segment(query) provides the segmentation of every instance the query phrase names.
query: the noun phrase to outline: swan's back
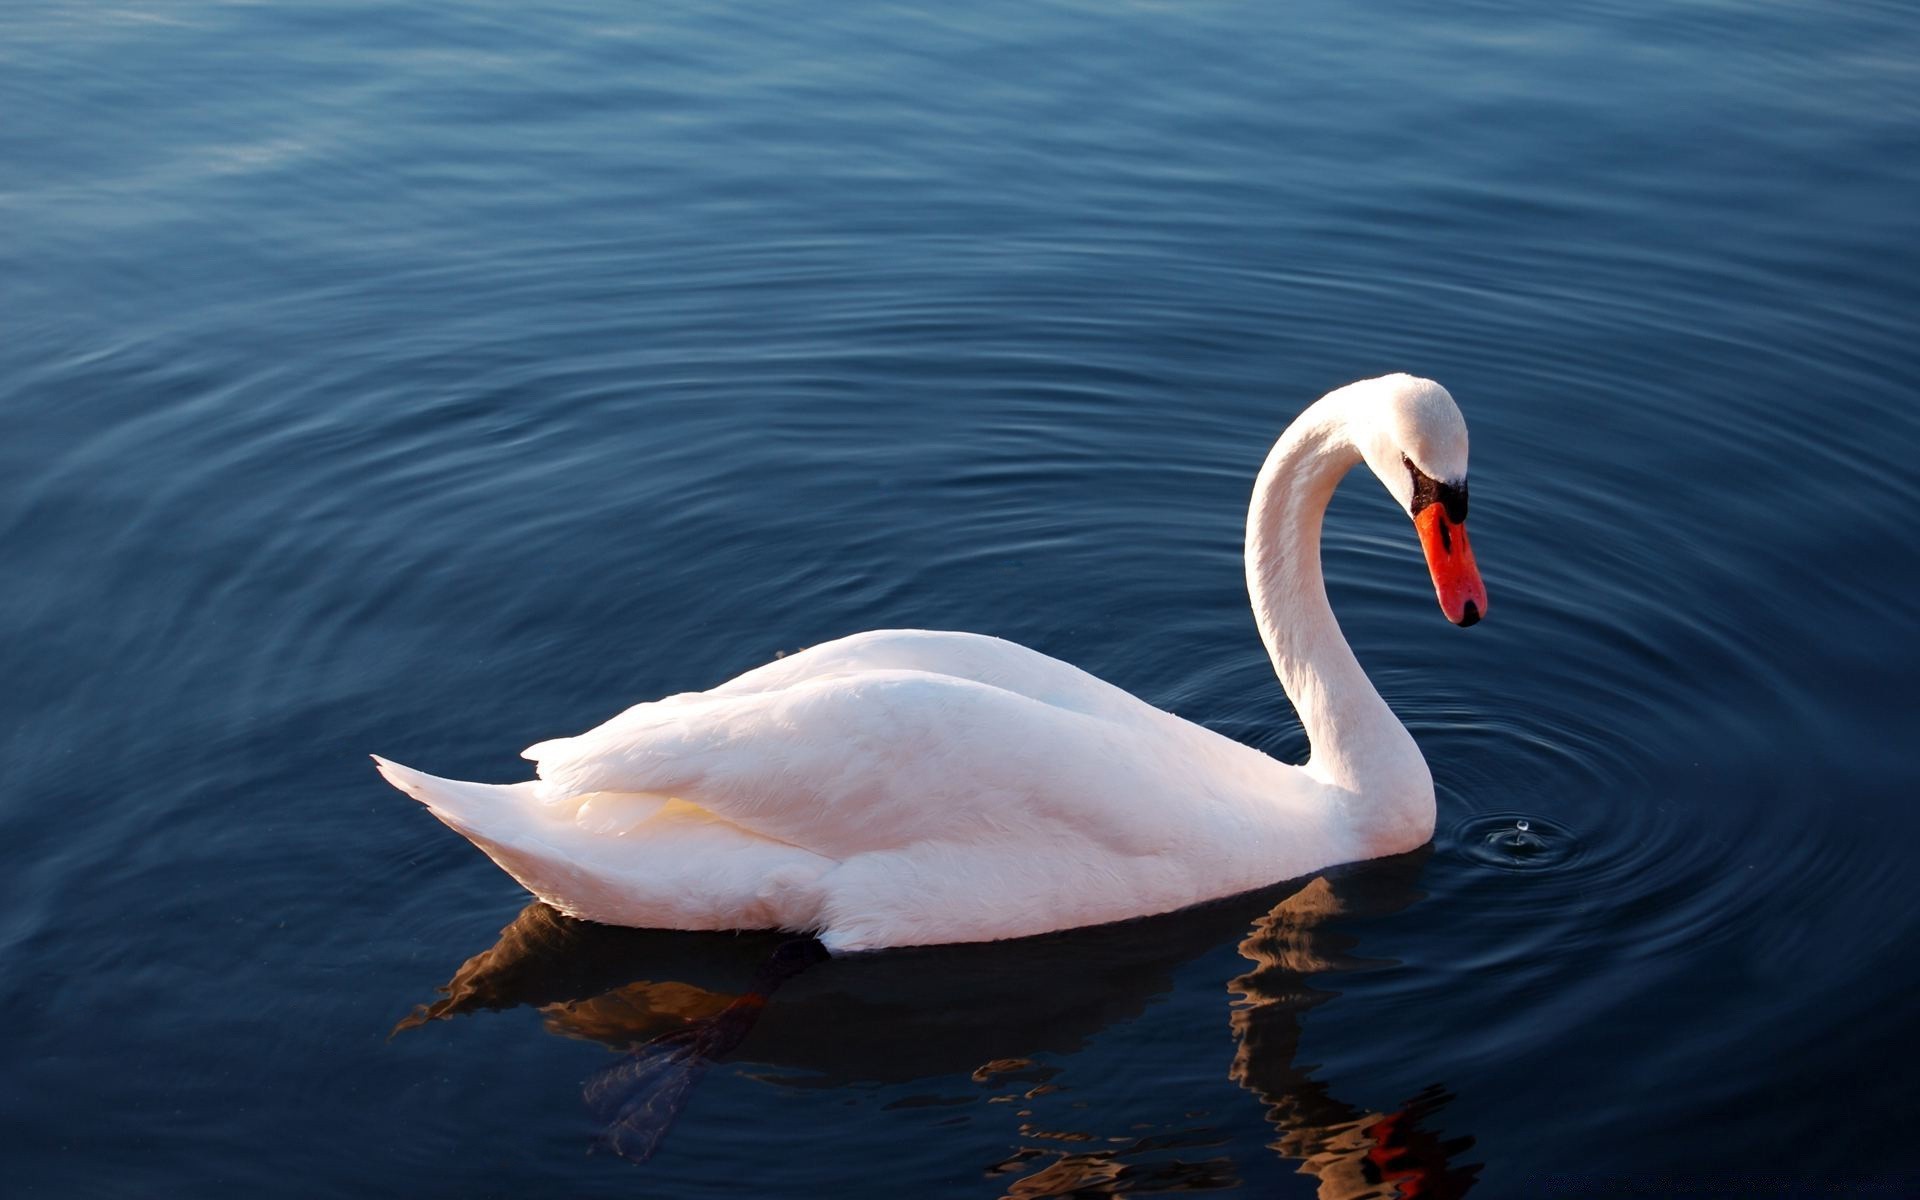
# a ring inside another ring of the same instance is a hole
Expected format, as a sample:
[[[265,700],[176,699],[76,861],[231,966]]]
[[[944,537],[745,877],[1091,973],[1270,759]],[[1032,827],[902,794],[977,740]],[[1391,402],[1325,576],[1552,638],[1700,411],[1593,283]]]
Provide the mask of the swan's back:
[[[826,677],[887,670],[919,672],[973,681],[1011,692],[1057,707],[1112,719],[1133,720],[1155,710],[1127,692],[1071,664],[1017,643],[991,636],[964,632],[906,629],[866,631],[810,647],[748,671],[698,696],[738,695],[774,691]]]

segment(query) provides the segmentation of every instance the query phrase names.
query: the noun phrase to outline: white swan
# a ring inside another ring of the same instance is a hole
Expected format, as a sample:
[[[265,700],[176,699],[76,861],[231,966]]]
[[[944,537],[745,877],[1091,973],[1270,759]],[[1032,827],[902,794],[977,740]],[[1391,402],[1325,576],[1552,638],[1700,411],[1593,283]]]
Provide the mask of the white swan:
[[[1307,764],[1293,767],[1154,707],[1072,666],[1002,639],[961,633],[891,630],[857,634],[780,659],[711,689],[641,704],[578,736],[541,742],[523,753],[538,765],[538,780],[497,786],[440,779],[375,757],[383,775],[477,845],[536,896],[572,915],[612,924],[693,929],[779,928],[814,932],[834,953],[918,944],[995,940],[1164,912],[1347,862],[1412,850],[1430,838],[1436,813],[1431,778],[1416,744],[1365,677],[1328,607],[1318,553],[1323,511],[1342,475],[1364,460],[1416,522],[1444,614],[1461,626],[1478,621],[1487,601],[1465,534],[1467,429],[1448,392],[1432,381],[1399,374],[1340,387],[1305,410],[1278,440],[1257,477],[1246,534],[1247,579],[1259,632],[1312,744]]]

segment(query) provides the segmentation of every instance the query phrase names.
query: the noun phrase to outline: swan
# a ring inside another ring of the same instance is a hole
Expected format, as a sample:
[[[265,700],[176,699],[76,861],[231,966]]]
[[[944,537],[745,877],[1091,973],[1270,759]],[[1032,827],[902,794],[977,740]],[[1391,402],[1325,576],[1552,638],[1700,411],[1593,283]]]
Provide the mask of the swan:
[[[1407,852],[1430,840],[1436,815],[1431,774],[1415,742],[1371,684],[1346,643],[1327,601],[1318,553],[1323,511],[1342,476],[1364,461],[1415,523],[1442,611],[1457,626],[1477,623],[1488,603],[1466,534],[1467,428],[1451,395],[1436,382],[1398,373],[1337,388],[1306,408],[1277,440],[1256,478],[1246,530],[1246,577],[1258,632],[1311,743],[1307,763],[1293,766],[1166,712],[1066,663],[1000,638],[956,632],[887,630],[859,633],[779,659],[712,688],[640,704],[579,735],[539,742],[522,753],[538,766],[536,780],[500,785],[441,779],[375,756],[382,775],[476,845],[538,898],[569,915],[608,924],[693,930],[780,929],[813,934],[834,954],[916,945],[999,940],[1167,912],[1345,863]]]

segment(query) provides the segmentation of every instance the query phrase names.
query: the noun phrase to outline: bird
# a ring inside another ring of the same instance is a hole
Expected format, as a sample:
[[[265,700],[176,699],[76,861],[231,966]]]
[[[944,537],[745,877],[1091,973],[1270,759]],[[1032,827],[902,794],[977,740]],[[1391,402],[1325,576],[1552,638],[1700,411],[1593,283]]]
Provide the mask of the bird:
[[[540,900],[569,915],[605,924],[689,930],[772,929],[813,936],[834,956],[910,946],[1004,940],[1170,912],[1343,864],[1406,852],[1430,841],[1437,813],[1431,774],[1420,749],[1360,668],[1328,604],[1318,545],[1326,506],[1343,476],[1364,462],[1414,524],[1443,615],[1467,627],[1486,615],[1487,595],[1467,535],[1467,425],[1449,391],[1429,379],[1395,373],[1338,387],[1302,410],[1275,442],[1256,476],[1245,530],[1246,581],[1257,631],[1310,744],[1305,763],[1290,764],[1153,705],[1072,665],[1005,639],[963,632],[892,628],[855,634],[790,654],[708,689],[640,703],[583,733],[532,744],[535,779],[502,785],[441,779],[374,755],[381,775],[475,845]]]

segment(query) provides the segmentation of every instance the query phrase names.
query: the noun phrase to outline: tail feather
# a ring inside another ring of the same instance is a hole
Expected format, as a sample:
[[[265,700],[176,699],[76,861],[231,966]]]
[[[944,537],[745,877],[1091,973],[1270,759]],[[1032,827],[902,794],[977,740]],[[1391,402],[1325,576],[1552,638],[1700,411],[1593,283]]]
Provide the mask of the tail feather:
[[[433,816],[466,838],[538,898],[571,915],[617,924],[723,929],[739,924],[741,911],[764,905],[760,885],[776,867],[791,867],[796,856],[816,872],[821,866],[809,852],[756,836],[665,795],[635,792],[565,792],[540,779],[502,785],[443,779],[374,755],[375,766],[390,784],[423,803]],[[658,818],[663,823],[639,836],[629,836]]]
[[[535,781],[507,784],[488,784],[439,778],[374,755],[373,760],[381,774],[395,787],[425,804],[438,816],[459,828],[486,827],[489,814],[497,818],[508,815],[501,809],[537,800],[539,783]]]

